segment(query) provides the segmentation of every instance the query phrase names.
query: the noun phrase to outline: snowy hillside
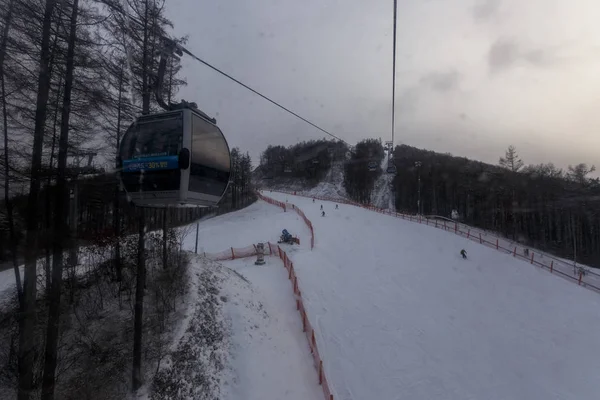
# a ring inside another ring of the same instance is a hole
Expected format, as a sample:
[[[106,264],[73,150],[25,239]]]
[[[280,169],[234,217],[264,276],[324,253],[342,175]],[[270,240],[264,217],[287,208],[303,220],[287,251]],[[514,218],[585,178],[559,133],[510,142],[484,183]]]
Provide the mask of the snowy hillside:
[[[347,198],[347,194],[343,184],[344,178],[344,162],[338,161],[333,163],[326,175],[316,186],[309,188],[309,186],[303,179],[283,178],[277,178],[270,180],[260,180],[257,184],[268,190],[276,190],[295,191],[299,194],[307,196],[313,196],[328,197],[334,199],[343,199]]]
[[[262,266],[254,266],[254,259],[243,259],[222,263],[226,267],[219,272],[223,278],[220,294],[224,300],[222,313],[228,327],[231,354],[221,398],[225,400],[253,400],[276,399],[303,400],[322,400],[322,396],[305,338],[302,332],[302,322],[296,310],[294,298],[291,294],[286,272],[278,258],[267,258],[267,264]],[[227,269],[234,270],[235,274],[227,273]]]
[[[260,242],[276,242],[283,228],[300,237],[301,245],[283,245],[293,263],[302,297],[335,400],[396,399],[498,400],[503,399],[597,399],[599,391],[600,350],[595,344],[600,325],[600,295],[517,259],[447,232],[347,205],[312,200],[304,197],[265,192],[267,196],[298,205],[313,223],[316,239],[314,250],[310,249],[310,231],[297,214],[260,201],[245,209],[202,221],[198,227],[198,253],[212,253]],[[279,259],[268,256],[266,266],[254,266],[254,258],[214,263],[197,256],[190,268],[207,288],[200,290],[185,319],[190,321],[167,368],[167,374],[198,395],[205,390],[194,383],[201,377],[218,386],[218,398],[230,400],[255,399],[323,399],[286,270]],[[193,253],[196,246],[196,224],[184,228],[187,234],[183,247]],[[10,290],[13,271],[4,271],[0,278],[4,290]],[[461,248],[468,252],[468,260],[459,257]],[[210,329],[209,342],[205,342],[206,329]],[[321,204],[326,214],[321,217]]]
[[[337,399],[550,399],[596,399],[600,388],[595,372],[600,368],[600,349],[594,345],[596,333],[600,330],[600,298],[597,294],[559,278],[526,263],[449,233],[345,205],[336,210],[334,204],[272,193],[273,197],[290,201],[302,208],[315,227],[316,245],[314,250],[298,252],[293,257],[308,314],[317,328],[317,340]],[[458,254],[462,248],[467,249],[469,260],[463,260]],[[324,204],[326,216],[320,217],[319,205]]]
[[[371,204],[382,209],[387,209],[391,211],[395,211],[394,196],[390,186],[393,181],[395,174],[388,174],[386,171],[388,164],[387,152],[386,155],[383,159],[381,165],[383,172],[376,181],[375,183],[373,192],[371,196]]]
[[[311,196],[326,197],[334,199],[347,199],[347,194],[343,185],[344,177],[344,162],[334,162],[324,180],[320,182],[314,187],[308,190],[303,190],[297,193],[307,196]]]

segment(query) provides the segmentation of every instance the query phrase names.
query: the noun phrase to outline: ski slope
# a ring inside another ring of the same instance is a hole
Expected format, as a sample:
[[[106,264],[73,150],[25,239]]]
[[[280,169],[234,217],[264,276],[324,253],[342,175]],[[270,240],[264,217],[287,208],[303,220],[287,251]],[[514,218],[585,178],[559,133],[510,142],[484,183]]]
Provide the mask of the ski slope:
[[[298,215],[260,201],[244,209],[203,221],[198,226],[198,251],[207,253],[269,241],[276,241],[284,228],[301,238],[301,246],[284,246],[294,263],[305,307],[316,334],[319,351],[336,400],[389,399],[503,400],[508,399],[597,399],[600,392],[600,350],[596,343],[600,325],[600,295],[497,251],[437,229],[342,204],[337,211],[334,204],[283,194],[264,192],[269,196],[298,205],[313,222],[316,237],[315,250],[310,250],[310,233]],[[322,399],[316,375],[286,273],[278,258],[267,258],[267,266],[253,266],[253,258],[222,263],[247,279],[228,279],[222,282],[223,311],[230,327],[231,358],[222,379],[224,400],[256,399]],[[184,249],[194,252],[196,244],[196,224],[187,227]],[[0,273],[0,286],[7,290],[15,283],[10,270]],[[465,248],[470,259],[463,261],[458,252]],[[321,218],[321,203],[327,215]]]
[[[254,266],[255,257],[220,263],[225,267],[238,273],[243,279],[222,274],[221,293],[227,299],[223,307],[223,315],[229,326],[231,350],[227,370],[223,377],[222,391],[224,400],[261,400],[265,399],[322,400],[323,395],[318,383],[318,377],[315,371],[306,339],[302,330],[302,322],[296,307],[295,300],[286,271],[279,259],[274,257],[265,257],[266,265]],[[259,200],[245,209],[202,221],[198,226],[198,252],[214,253],[233,247],[243,247],[260,242],[277,242],[283,228],[301,238],[300,246],[282,245],[290,255],[304,251],[310,251],[309,230],[296,212],[282,210]],[[185,229],[187,235],[184,240],[183,249],[194,252],[196,244],[196,225],[192,224]]]
[[[300,217],[291,210],[287,212],[261,201],[259,201],[244,209],[200,222],[198,232],[198,253],[210,253],[224,250],[230,247],[243,247],[261,242],[270,242],[275,243],[279,240],[282,230],[287,229],[292,235],[301,237],[300,245],[291,247],[292,252],[302,249],[310,249],[310,243],[309,239],[310,232]],[[196,243],[196,223],[185,227],[187,235],[184,240],[183,249],[194,252]]]
[[[488,399],[597,399],[600,388],[597,372],[600,368],[600,350],[596,344],[600,325],[600,296],[512,257],[440,230],[390,217],[347,205],[339,205],[339,211],[331,203],[274,193],[264,193],[279,200],[287,199],[301,208],[314,225],[316,237],[315,249],[298,252],[292,256],[307,311],[315,328],[320,352],[325,362],[325,370],[338,399]],[[470,258],[464,261],[458,254],[463,247]],[[320,204],[324,205],[326,217],[320,217]]]
[[[384,156],[380,166],[383,172],[381,174],[375,182],[373,192],[371,196],[371,204],[380,208],[395,211],[394,197],[390,185],[393,181],[395,174],[386,173],[389,159],[386,151]]]
[[[230,326],[231,359],[229,367],[231,376],[223,390],[222,400],[254,400],[277,399],[300,400],[322,400],[323,396],[313,364],[306,340],[302,331],[302,324],[291,290],[286,271],[278,258],[266,257],[266,265],[258,266],[254,265],[254,257],[226,262],[222,264],[235,271],[247,280],[228,278],[222,285],[222,293],[227,300],[224,306],[223,313]]]

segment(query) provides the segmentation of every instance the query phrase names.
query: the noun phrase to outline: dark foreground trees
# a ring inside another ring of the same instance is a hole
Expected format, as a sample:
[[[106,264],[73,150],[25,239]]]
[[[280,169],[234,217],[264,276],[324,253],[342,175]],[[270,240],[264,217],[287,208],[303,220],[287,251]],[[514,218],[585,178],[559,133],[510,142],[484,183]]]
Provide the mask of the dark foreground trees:
[[[168,290],[157,281],[156,256],[165,276],[175,275],[180,245],[175,228],[214,211],[196,209],[142,210],[132,207],[118,188],[114,165],[115,154],[124,131],[136,115],[159,110],[153,91],[158,64],[157,53],[172,24],[165,17],[165,1],[69,0],[8,0],[0,4],[0,83],[4,150],[0,162],[3,170],[4,198],[0,221],[2,245],[0,255],[12,263],[17,283],[16,309],[0,309],[13,324],[3,332],[0,355],[6,367],[0,375],[0,389],[12,384],[19,399],[96,398],[92,391],[84,393],[66,383],[82,378],[81,372],[95,363],[86,366],[81,362],[103,346],[86,334],[72,336],[75,324],[84,330],[82,323],[115,308],[131,307],[132,314],[113,322],[127,344],[127,371],[131,374],[131,360],[135,359],[133,374],[124,379],[127,386],[137,389],[143,383],[147,370],[143,361],[156,362],[144,345],[146,324],[155,317],[140,312],[149,295],[163,296]],[[227,209],[239,208],[251,201],[250,158],[238,153],[233,183],[226,198]],[[164,98],[173,102],[178,88],[185,83],[178,59],[168,62],[164,88]],[[94,302],[93,313],[82,316],[81,297]],[[159,302],[149,300],[149,313],[158,312],[157,307],[172,309]],[[99,250],[94,263],[79,253]],[[147,244],[146,231],[162,228],[163,235],[149,235]],[[128,236],[139,231],[141,240],[134,245]],[[25,265],[22,278],[17,267],[23,260]],[[104,165],[98,165],[97,159],[110,160]],[[128,336],[136,320],[135,335]]]

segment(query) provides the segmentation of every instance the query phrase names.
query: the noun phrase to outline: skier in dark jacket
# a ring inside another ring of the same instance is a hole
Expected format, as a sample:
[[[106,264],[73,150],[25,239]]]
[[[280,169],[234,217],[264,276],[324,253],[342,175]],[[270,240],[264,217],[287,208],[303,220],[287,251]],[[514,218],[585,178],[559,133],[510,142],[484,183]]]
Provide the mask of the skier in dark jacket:
[[[467,254],[465,250],[463,248],[460,253],[463,258],[463,259],[467,259]]]

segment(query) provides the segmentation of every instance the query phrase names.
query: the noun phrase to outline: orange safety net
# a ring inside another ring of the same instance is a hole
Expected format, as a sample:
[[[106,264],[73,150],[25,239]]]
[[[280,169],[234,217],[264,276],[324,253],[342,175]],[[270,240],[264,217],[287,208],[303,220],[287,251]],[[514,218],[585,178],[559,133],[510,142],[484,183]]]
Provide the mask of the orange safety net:
[[[516,257],[547,270],[571,281],[595,291],[600,292],[600,274],[592,271],[579,268],[568,262],[545,253],[540,253],[529,252],[528,247],[508,240],[508,239],[495,237],[487,232],[453,221],[448,221],[433,217],[400,213],[378,208],[371,205],[360,204],[355,202],[318,196],[307,196],[295,194],[296,196],[353,205],[383,214],[413,222],[420,223],[460,235],[474,242],[511,254]],[[287,194],[293,194],[287,191],[278,191]]]
[[[277,245],[269,242],[265,247],[265,255],[279,257],[282,261],[284,266],[288,272],[288,278],[291,282],[293,291],[296,298],[297,310],[299,311],[303,326],[303,330],[306,334],[316,370],[318,374],[318,378],[324,394],[325,400],[335,400],[325,373],[324,364],[318,349],[316,336],[304,306],[299,285],[298,279],[295,272],[293,263],[283,249]],[[242,248],[233,248],[215,253],[203,253],[207,258],[217,261],[230,260],[258,255],[255,244]]]
[[[285,203],[275,200],[267,196],[265,196],[257,192],[257,196],[262,200],[266,202],[280,207],[285,210],[289,207],[293,209],[297,213],[301,216],[311,233],[311,249],[315,248],[314,247],[315,239],[314,229],[312,223],[306,216],[298,207],[293,204]]]

